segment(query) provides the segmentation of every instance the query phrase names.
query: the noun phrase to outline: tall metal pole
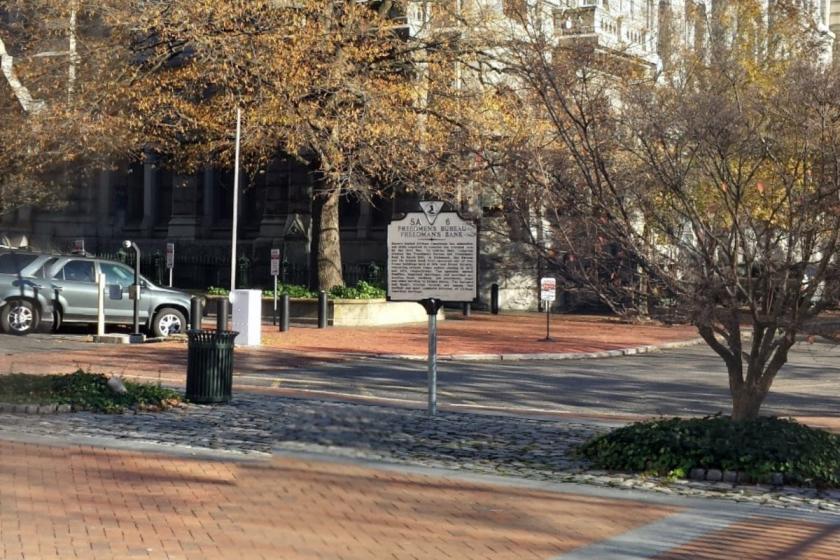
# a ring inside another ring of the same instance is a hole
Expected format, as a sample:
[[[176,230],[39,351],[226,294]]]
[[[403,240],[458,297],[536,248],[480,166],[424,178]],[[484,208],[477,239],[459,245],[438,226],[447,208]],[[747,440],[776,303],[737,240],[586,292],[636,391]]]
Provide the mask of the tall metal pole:
[[[140,335],[139,324],[139,307],[141,290],[140,287],[140,265],[141,253],[139,248],[136,244],[132,242],[131,245],[135,252],[134,282],[133,289],[135,291],[133,305],[133,335]]]
[[[232,235],[231,262],[231,282],[230,289],[231,293],[235,290],[236,284],[236,267],[238,216],[239,169],[240,165],[241,120],[241,108],[237,108],[237,117],[235,155],[234,185],[233,198]]]
[[[429,325],[428,366],[428,412],[430,416],[436,415],[437,409],[437,392],[436,390],[437,380],[437,316],[436,311],[428,314]]]
[[[550,334],[550,306],[551,306],[549,301],[544,301],[545,308],[546,314],[546,336],[545,341],[551,341]]]

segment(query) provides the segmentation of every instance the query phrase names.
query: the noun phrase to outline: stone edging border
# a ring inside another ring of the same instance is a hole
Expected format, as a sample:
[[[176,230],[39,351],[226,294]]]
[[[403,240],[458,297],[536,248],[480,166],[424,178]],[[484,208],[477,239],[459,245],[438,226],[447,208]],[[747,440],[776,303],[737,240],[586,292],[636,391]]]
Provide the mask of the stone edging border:
[[[649,345],[619,349],[593,352],[541,353],[525,354],[516,353],[504,354],[458,354],[438,355],[437,360],[456,361],[536,361],[586,359],[595,359],[644,354],[667,349],[691,347],[703,343],[703,338],[698,338],[682,341],[670,342],[657,345]],[[364,357],[382,359],[393,359],[418,361],[427,359],[426,355],[402,354],[360,354]]]
[[[71,404],[17,404],[0,402],[0,413],[10,413],[25,414],[42,415],[67,413],[74,412]]]

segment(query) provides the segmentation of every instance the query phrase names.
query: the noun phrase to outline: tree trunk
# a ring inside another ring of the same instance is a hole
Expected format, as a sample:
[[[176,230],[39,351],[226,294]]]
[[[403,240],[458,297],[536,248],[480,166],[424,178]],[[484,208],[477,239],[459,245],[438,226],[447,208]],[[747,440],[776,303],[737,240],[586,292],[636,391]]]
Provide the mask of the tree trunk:
[[[760,409],[768,393],[759,388],[744,387],[738,391],[732,391],[732,400],[733,404],[732,413],[732,420],[738,422],[752,420],[756,419],[759,415]]]
[[[320,209],[320,222],[317,259],[318,267],[318,279],[319,289],[328,291],[337,286],[343,285],[339,228],[339,211],[340,189],[332,189],[324,194],[324,199]]]

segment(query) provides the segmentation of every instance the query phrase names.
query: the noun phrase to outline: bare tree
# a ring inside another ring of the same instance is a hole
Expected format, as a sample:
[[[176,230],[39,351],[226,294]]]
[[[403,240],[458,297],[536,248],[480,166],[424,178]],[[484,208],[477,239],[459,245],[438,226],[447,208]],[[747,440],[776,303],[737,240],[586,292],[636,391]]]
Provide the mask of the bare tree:
[[[720,356],[727,367],[735,420],[754,419],[804,324],[838,301],[838,239],[840,226],[840,81],[818,62],[823,48],[789,5],[782,15],[792,24],[751,34],[756,40],[737,41],[757,3],[741,0],[710,36],[727,38],[714,46],[715,57],[691,49],[672,55],[667,73],[654,75],[622,53],[594,49],[583,43],[561,49],[535,27],[508,43],[505,63],[522,86],[522,96],[539,109],[539,119],[551,126],[552,143],[540,147],[540,180],[524,180],[517,191],[527,207],[542,207],[542,239],[532,234],[532,244],[571,284],[589,287],[608,305],[625,316],[682,318],[693,322],[708,345]]]

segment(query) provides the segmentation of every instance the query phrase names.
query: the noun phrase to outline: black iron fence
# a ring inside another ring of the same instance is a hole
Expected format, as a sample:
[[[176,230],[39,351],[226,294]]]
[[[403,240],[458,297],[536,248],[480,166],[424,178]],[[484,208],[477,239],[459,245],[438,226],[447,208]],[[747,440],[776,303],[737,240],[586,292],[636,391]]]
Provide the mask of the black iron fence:
[[[173,274],[173,286],[184,289],[203,290],[211,286],[228,288],[230,284],[230,254],[196,249],[185,250],[175,251]],[[270,256],[259,258],[243,254],[237,260],[237,287],[242,288],[269,289],[273,284],[273,278],[270,273]],[[360,281],[384,287],[386,280],[386,263],[368,262],[366,263],[345,263],[343,266],[345,285],[354,286]],[[169,277],[164,251],[153,249],[141,254],[141,273],[154,283],[164,286],[168,285]],[[308,265],[295,262],[283,262],[277,279],[282,283],[308,286],[317,281]],[[135,256],[133,251],[120,251],[113,252],[97,252],[96,257],[120,262],[133,267]]]

